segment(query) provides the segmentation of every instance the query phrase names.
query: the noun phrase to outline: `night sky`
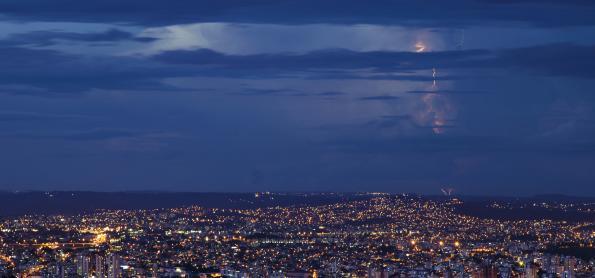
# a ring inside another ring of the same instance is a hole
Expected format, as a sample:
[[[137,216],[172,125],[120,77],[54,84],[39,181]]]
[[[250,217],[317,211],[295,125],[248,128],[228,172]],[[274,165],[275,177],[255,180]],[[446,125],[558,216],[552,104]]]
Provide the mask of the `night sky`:
[[[0,5],[0,190],[75,190],[108,191],[148,190],[193,191],[375,191],[440,194],[440,188],[449,187],[461,194],[505,195],[562,194],[595,196],[595,2],[588,0],[495,0],[325,1],[241,0],[236,1],[56,0],[1,0]]]

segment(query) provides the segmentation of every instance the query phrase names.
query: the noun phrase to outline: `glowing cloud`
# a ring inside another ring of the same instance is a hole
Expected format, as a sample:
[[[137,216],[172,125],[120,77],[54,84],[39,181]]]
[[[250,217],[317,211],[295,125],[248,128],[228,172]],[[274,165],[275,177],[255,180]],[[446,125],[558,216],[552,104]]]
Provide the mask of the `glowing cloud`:
[[[426,46],[423,42],[417,42],[414,47],[415,47],[415,52],[420,53],[424,52],[425,51],[427,47]]]

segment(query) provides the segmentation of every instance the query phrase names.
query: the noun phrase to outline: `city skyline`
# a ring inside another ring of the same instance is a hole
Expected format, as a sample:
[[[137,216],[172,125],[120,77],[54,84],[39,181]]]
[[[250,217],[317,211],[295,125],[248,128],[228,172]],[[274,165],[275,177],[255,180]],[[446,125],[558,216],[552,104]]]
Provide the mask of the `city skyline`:
[[[268,1],[178,1],[167,3],[132,0],[76,1],[0,0],[0,173],[0,191],[112,191],[247,192],[374,192],[439,194],[443,188],[462,195],[527,196],[546,194],[595,196],[595,19],[595,4],[591,1],[474,0],[440,1]]]
[[[455,198],[430,199],[413,195],[372,193],[351,195],[339,201],[334,194],[320,195],[307,194],[299,195],[309,202],[272,206],[265,203],[249,206],[252,202],[271,201],[289,196],[283,194],[263,193],[250,196],[228,196],[230,200],[243,201],[243,207],[197,205],[168,208],[124,209],[106,209],[70,214],[22,215],[0,218],[0,273],[6,277],[91,278],[223,277],[232,278],[303,278],[336,277],[393,278],[399,277],[432,278],[446,277],[469,278],[588,278],[595,274],[595,226],[593,220],[595,201],[545,200],[538,201],[488,200],[482,202],[483,212],[470,200]],[[512,217],[497,217],[487,211],[498,211]],[[534,214],[536,208],[548,212],[541,215]],[[325,199],[323,203],[312,200],[321,197]],[[552,216],[561,213],[567,217],[557,218]]]
[[[179,0],[0,0],[0,278],[511,278],[595,278],[595,22],[595,0]]]

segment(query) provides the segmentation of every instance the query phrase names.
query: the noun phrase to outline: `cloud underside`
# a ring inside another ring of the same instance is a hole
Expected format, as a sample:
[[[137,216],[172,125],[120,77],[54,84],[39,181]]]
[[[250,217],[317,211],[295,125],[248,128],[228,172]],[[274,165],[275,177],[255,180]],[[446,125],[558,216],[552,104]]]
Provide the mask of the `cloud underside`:
[[[204,49],[192,51],[169,51],[150,57],[107,57],[95,58],[66,54],[53,50],[44,50],[19,47],[0,47],[0,92],[9,93],[47,95],[54,93],[80,93],[93,89],[163,90],[174,89],[161,81],[166,78],[199,76],[212,77],[262,78],[278,78],[300,73],[304,79],[350,79],[432,81],[432,74],[421,75],[417,72],[434,68],[460,70],[476,69],[497,70],[520,70],[543,76],[559,76],[589,79],[595,78],[595,72],[591,70],[595,65],[595,47],[569,44],[553,44],[541,46],[497,51],[477,50],[437,52],[427,53],[393,52],[357,52],[345,50],[332,50],[318,51],[302,54],[227,55]],[[384,99],[393,97],[384,95]]]
[[[492,22],[521,22],[543,26],[593,25],[595,21],[592,16],[595,10],[593,3],[587,0],[563,1],[511,1],[463,0],[449,3],[449,9],[444,9],[442,1],[435,0],[427,1],[376,1],[372,4],[360,1],[272,1],[268,0],[246,1],[196,1],[186,0],[173,3],[149,3],[137,0],[117,1],[111,0],[88,3],[70,0],[63,0],[48,2],[40,0],[8,0],[0,2],[0,12],[9,19],[13,19],[92,22],[113,22],[130,23],[147,26],[216,21],[239,22],[300,24],[325,22],[341,24],[360,23],[435,26],[459,26],[484,24]]]

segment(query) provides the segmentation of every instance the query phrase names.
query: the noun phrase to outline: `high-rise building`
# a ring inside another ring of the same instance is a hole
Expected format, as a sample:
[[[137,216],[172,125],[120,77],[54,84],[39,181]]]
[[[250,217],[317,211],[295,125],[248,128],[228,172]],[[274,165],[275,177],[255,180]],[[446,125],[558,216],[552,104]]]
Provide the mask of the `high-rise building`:
[[[95,277],[98,278],[105,278],[105,265],[104,258],[100,255],[95,255]]]
[[[530,263],[526,265],[525,270],[525,277],[528,278],[538,278],[538,268],[534,265]]]
[[[562,274],[562,277],[567,278],[574,278],[575,276],[574,269],[576,265],[576,258],[572,257],[566,257],[564,260],[564,270]]]
[[[574,271],[570,270],[566,270],[562,272],[561,278],[575,278],[575,276]]]
[[[475,278],[496,278],[498,277],[497,273],[498,273],[496,268],[492,266],[486,265],[478,269],[473,272],[471,276]]]
[[[453,274],[451,269],[450,268],[446,268],[448,269],[445,269],[444,274],[443,273],[444,278],[453,278]]]
[[[369,268],[368,271],[367,278],[380,278],[381,273],[374,268]]]
[[[159,268],[157,264],[153,264],[151,268],[151,274],[152,272],[151,276],[152,275],[151,277],[156,278],[158,277],[158,270]]]
[[[65,268],[63,264],[62,263],[58,263],[56,267],[56,276],[54,277],[60,278],[64,278],[66,276],[65,272]]]
[[[76,261],[77,265],[77,274],[82,277],[90,277],[90,269],[89,267],[90,263],[90,259],[87,255],[83,254],[79,254],[77,257]]]
[[[110,278],[120,278],[121,276],[120,262],[120,258],[118,254],[110,254],[108,257],[107,266],[108,264],[108,273],[107,277]]]

